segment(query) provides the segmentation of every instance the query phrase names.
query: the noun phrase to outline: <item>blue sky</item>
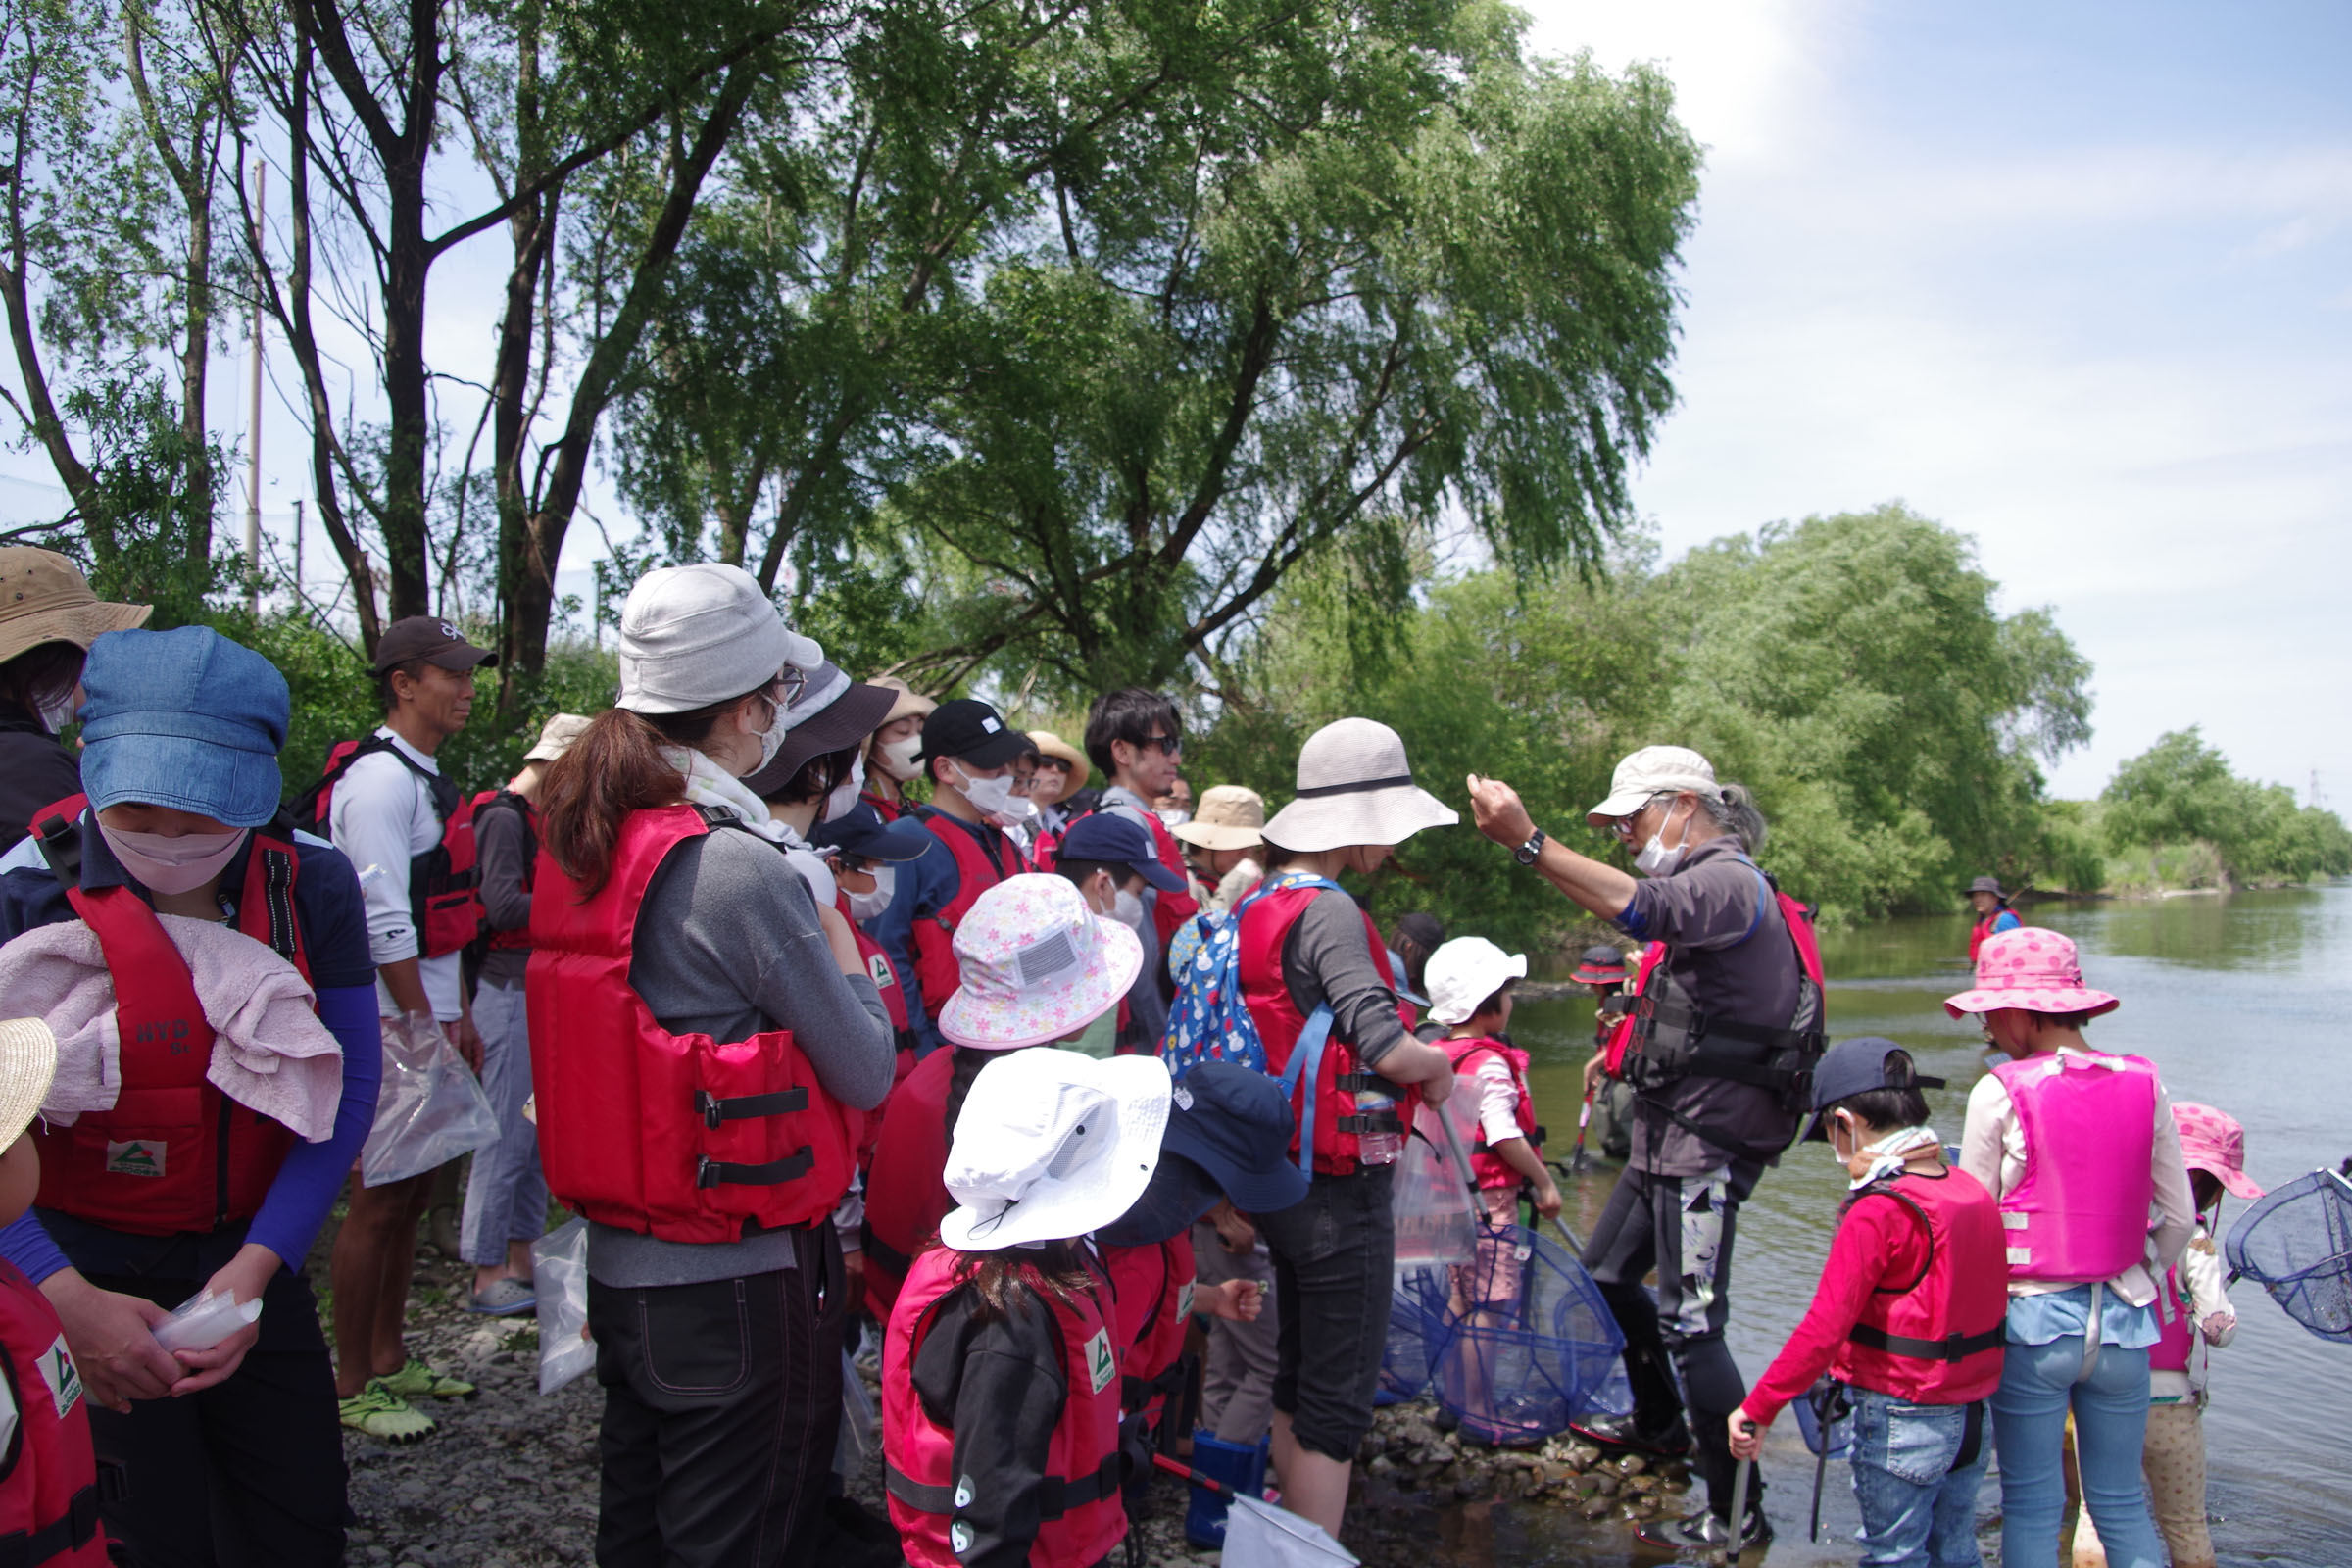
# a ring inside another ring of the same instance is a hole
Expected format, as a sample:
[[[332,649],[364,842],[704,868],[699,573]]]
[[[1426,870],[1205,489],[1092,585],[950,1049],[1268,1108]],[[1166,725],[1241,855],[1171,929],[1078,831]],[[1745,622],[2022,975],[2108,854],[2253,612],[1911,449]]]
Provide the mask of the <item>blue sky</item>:
[[[2165,730],[2198,723],[2241,770],[2305,789],[2313,772],[2336,808],[2352,808],[2352,5],[1914,5],[1825,0],[1536,0],[1534,43],[1548,53],[1589,47],[1603,66],[1651,59],[1675,79],[1683,118],[1708,149],[1699,226],[1687,251],[1679,410],[1665,424],[1636,491],[1672,552],[1730,531],[1894,499],[1974,535],[2008,608],[2046,603],[2096,666],[2095,740],[2053,770],[2060,794],[2087,794]]]

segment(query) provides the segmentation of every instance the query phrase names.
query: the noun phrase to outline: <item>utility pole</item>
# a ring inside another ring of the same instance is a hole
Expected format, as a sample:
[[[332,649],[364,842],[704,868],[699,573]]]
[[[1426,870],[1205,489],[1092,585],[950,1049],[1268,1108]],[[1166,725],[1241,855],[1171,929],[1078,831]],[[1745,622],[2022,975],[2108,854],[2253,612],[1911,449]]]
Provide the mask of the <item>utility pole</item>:
[[[293,580],[295,598],[299,609],[303,585],[304,507],[303,498],[297,497],[294,502]]]
[[[245,533],[245,552],[249,571],[248,613],[258,614],[260,591],[259,567],[260,544],[261,425],[264,371],[264,333],[258,290],[251,317],[252,352],[249,427],[249,492]],[[256,173],[255,212],[266,212],[267,163],[259,163]]]

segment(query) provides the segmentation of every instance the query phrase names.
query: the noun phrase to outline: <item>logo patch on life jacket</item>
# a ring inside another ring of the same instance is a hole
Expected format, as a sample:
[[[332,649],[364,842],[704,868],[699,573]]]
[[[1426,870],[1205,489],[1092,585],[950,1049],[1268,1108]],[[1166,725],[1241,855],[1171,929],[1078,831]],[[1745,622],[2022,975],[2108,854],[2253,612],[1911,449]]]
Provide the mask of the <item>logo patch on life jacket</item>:
[[[1187,1280],[1180,1287],[1177,1299],[1177,1314],[1179,1318],[1186,1318],[1194,1315],[1197,1280]]]
[[[875,953],[868,957],[867,964],[869,975],[878,990],[896,985],[896,976],[885,954]]]
[[[54,1343],[38,1359],[38,1366],[55,1403],[56,1413],[62,1419],[83,1396],[82,1382],[62,1332]]]
[[[151,1178],[163,1178],[167,1172],[168,1143],[154,1140],[133,1140],[125,1142],[109,1142],[106,1147],[105,1171],[109,1173]]]
[[[1085,1350],[1094,1394],[1101,1394],[1117,1376],[1108,1329],[1100,1329],[1086,1344]]]

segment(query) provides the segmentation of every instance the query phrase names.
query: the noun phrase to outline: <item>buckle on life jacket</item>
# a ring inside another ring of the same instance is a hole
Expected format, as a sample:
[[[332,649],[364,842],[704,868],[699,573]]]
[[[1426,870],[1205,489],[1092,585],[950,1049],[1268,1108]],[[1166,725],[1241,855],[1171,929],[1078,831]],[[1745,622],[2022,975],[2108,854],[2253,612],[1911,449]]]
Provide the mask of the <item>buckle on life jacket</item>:
[[[806,1110],[809,1094],[805,1086],[763,1094],[721,1099],[705,1090],[695,1091],[695,1109],[710,1130],[717,1130],[724,1121],[783,1115]]]
[[[724,1184],[751,1185],[775,1185],[797,1179],[810,1171],[814,1162],[812,1147],[804,1145],[797,1152],[774,1161],[755,1165],[712,1160],[707,1156],[697,1156],[695,1185],[699,1189],[710,1189]]]
[[[1931,1361],[1957,1362],[1975,1354],[2006,1345],[2005,1321],[1972,1336],[1958,1332],[1935,1340],[1889,1334],[1874,1325],[1856,1322],[1847,1336],[1853,1343],[1885,1353]]]

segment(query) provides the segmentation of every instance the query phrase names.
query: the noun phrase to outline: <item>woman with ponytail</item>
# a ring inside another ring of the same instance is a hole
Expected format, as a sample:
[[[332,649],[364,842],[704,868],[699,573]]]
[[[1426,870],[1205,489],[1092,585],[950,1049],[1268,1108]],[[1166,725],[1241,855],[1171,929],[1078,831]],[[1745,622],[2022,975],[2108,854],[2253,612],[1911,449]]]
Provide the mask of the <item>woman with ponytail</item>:
[[[841,1252],[829,1216],[850,1184],[862,1115],[889,1092],[895,1047],[887,1013],[843,919],[785,859],[786,830],[743,780],[777,756],[793,698],[823,662],[820,648],[789,631],[755,580],[735,566],[700,564],[652,571],[633,588],[621,617],[619,698],[548,771],[527,987],[541,1149],[552,1192],[589,1219],[589,1320],[606,1396],[597,1559],[605,1563],[759,1564],[818,1560],[839,1410],[844,1299]]]

